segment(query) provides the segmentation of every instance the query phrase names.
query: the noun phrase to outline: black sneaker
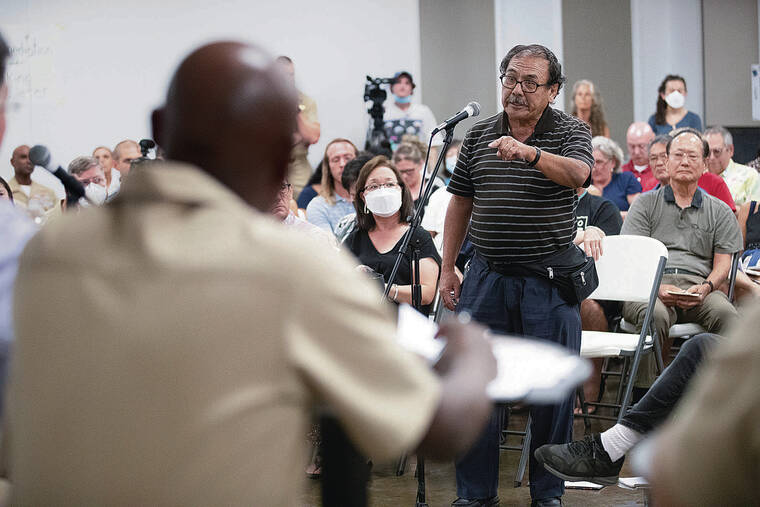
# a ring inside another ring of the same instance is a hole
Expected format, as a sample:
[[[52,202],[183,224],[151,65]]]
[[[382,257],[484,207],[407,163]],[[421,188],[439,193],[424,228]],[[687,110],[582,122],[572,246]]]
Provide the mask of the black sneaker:
[[[499,496],[495,496],[490,498],[484,499],[470,499],[458,498],[452,503],[452,507],[499,507]]]
[[[550,444],[542,446],[535,451],[534,456],[549,472],[562,479],[572,481],[588,481],[603,485],[615,485],[618,481],[618,477],[624,461],[624,457],[612,463],[609,455],[603,448],[599,434],[585,436],[583,440],[575,441],[568,444]]]

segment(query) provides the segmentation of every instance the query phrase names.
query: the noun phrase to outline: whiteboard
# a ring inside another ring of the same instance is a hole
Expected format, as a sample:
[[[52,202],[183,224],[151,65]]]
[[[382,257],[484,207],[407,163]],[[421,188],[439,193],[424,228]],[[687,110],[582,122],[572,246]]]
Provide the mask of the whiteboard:
[[[322,131],[320,142],[309,149],[312,166],[320,160],[327,142],[334,137],[347,137],[358,145],[363,144],[368,118],[362,96],[366,74],[385,78],[402,69],[410,71],[418,81],[420,65],[418,0],[353,1],[349,0],[316,1],[186,0],[145,1],[83,0],[3,0],[0,29],[11,47],[12,56],[8,71],[9,93],[6,136],[0,151],[0,177],[12,176],[9,160],[13,149],[20,144],[46,144],[55,158],[65,164],[78,155],[90,155],[97,145],[113,146],[122,139],[151,137],[150,112],[163,101],[171,74],[183,57],[198,45],[214,40],[240,40],[259,43],[275,56],[284,53],[295,61],[297,86],[317,101]],[[418,82],[414,100],[421,100],[422,85]],[[34,179],[41,178],[36,169]]]

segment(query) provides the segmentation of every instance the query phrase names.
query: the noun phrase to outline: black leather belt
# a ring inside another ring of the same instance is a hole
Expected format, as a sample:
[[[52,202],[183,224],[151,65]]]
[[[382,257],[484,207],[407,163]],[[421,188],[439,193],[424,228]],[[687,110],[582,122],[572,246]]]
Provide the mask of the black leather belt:
[[[684,269],[680,268],[665,268],[663,272],[665,274],[674,274],[679,275],[677,274],[686,275],[690,275],[694,276],[703,277],[703,275]]]

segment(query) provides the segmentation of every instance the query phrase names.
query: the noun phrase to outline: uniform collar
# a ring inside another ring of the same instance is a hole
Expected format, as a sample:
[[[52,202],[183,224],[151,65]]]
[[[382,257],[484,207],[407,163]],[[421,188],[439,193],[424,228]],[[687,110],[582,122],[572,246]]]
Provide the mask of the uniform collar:
[[[537,123],[531,136],[532,137],[551,131],[555,128],[556,124],[554,117],[552,108],[548,105],[547,105]],[[497,132],[500,136],[505,136],[510,135],[510,130],[508,116],[506,111],[502,111],[496,124]]]
[[[123,180],[121,190],[111,204],[116,206],[128,203],[151,201],[171,202],[190,205],[206,205],[211,204],[215,207],[249,211],[253,209],[238,196],[211,176],[197,167],[184,163],[168,161],[142,163],[139,168],[131,171],[129,176]]]
[[[671,203],[675,204],[676,202],[672,186],[668,185],[663,188],[663,194],[665,201]],[[697,208],[701,208],[703,200],[702,193],[698,187],[692,199],[691,206]]]

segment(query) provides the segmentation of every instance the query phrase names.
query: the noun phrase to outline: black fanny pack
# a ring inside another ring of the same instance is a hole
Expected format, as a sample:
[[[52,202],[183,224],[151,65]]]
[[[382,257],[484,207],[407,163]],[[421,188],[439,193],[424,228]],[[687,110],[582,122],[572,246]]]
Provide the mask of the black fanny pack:
[[[537,276],[547,279],[557,287],[565,300],[572,304],[578,304],[585,299],[597,288],[599,283],[594,261],[592,257],[586,257],[585,253],[577,245],[571,245],[570,247],[532,263],[528,264],[488,262],[489,268],[493,271],[506,276]]]

